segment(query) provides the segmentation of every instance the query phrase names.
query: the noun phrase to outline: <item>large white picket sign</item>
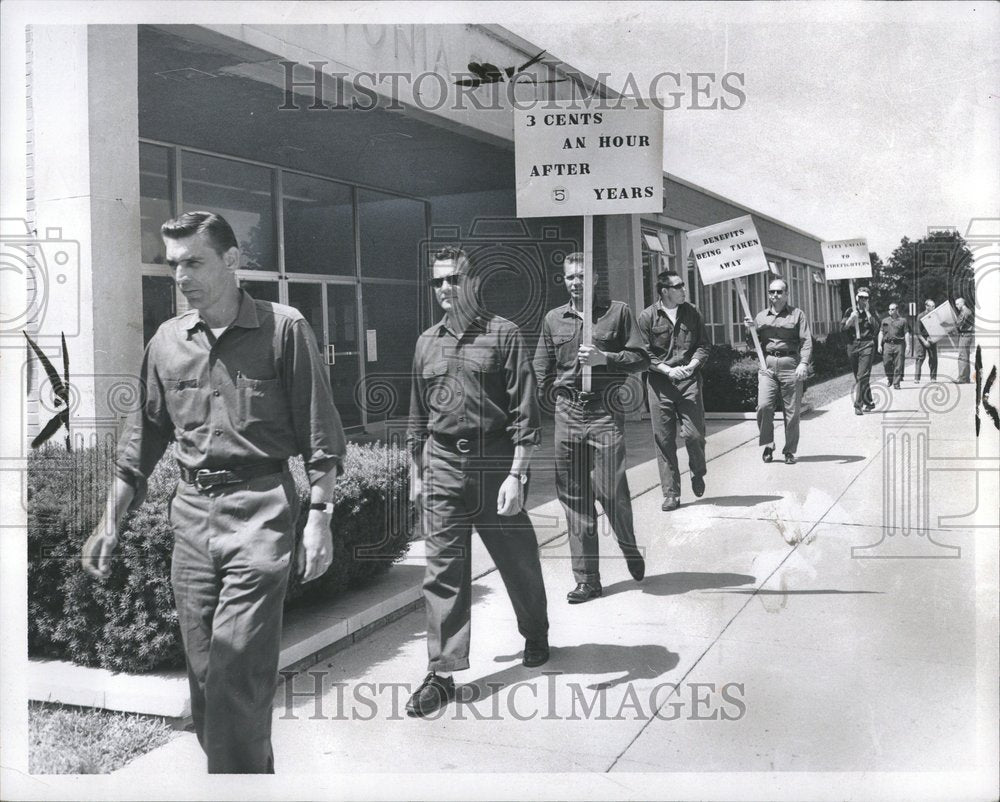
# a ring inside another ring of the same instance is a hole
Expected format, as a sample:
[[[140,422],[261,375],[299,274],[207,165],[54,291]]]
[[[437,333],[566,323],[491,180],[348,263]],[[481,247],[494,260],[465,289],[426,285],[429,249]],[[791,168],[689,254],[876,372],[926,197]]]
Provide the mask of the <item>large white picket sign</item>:
[[[825,242],[820,243],[827,281],[871,277],[872,273],[871,265],[867,243],[865,238]]]
[[[696,263],[702,283],[706,285],[768,271],[769,266],[752,218],[749,215],[687,232],[687,241]]]

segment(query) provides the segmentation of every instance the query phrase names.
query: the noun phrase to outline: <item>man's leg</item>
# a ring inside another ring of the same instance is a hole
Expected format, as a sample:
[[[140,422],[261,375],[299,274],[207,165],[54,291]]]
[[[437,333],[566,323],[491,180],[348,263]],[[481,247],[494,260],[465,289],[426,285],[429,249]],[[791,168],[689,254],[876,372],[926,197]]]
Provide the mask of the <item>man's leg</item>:
[[[862,406],[874,406],[874,400],[871,392],[870,383],[870,378],[874,354],[874,344],[867,342],[858,351],[857,359],[858,363],[857,373],[858,383],[858,397]]]
[[[758,371],[758,382],[757,420],[759,432],[759,445],[764,447],[773,446],[774,442],[774,431],[773,422],[775,409],[779,391],[778,379],[769,372]]]
[[[905,366],[905,347],[897,343],[894,361],[894,386],[900,384],[903,378]]]
[[[860,380],[860,345],[856,342],[847,346],[847,353],[855,383],[853,391],[853,402],[855,410],[860,410],[863,405],[863,392]]]
[[[211,516],[212,536],[210,548],[219,570],[221,586],[213,622],[205,689],[205,715],[204,738],[209,773],[274,773],[271,733],[272,709],[277,680],[284,598],[290,569],[298,505],[297,492],[291,475],[286,472],[249,481],[229,491],[221,491],[215,498]]]
[[[888,385],[891,386],[894,380],[894,346],[888,343],[884,343],[882,356],[883,368]]]
[[[927,348],[928,366],[931,381],[937,381],[937,371],[938,357],[936,344],[932,344]]]
[[[915,348],[914,357],[914,381],[918,383],[921,379],[922,365],[926,354],[926,350],[921,344],[917,344]]]
[[[782,369],[778,372],[784,412],[785,443],[782,451],[786,454],[796,454],[799,438],[800,411],[804,382],[796,380],[794,373],[795,359],[790,357],[781,357]]]
[[[680,497],[680,487],[679,468],[676,451],[677,421],[675,403],[668,390],[654,388],[651,382],[647,382],[649,406],[662,494],[664,496]]]
[[[626,555],[637,554],[630,491],[626,474],[627,461],[624,428],[624,412],[604,412],[595,416],[591,424],[588,440],[593,450],[593,474],[592,478],[595,494],[605,511],[607,520],[615,534],[619,546]]]
[[[678,405],[678,413],[681,424],[681,433],[684,438],[687,451],[691,477],[703,477],[707,472],[705,452],[706,433],[704,407],[702,397],[702,378],[698,376],[683,388],[681,400]]]
[[[555,457],[557,494],[566,514],[573,574],[577,583],[599,583],[599,549],[597,537],[596,512],[590,478],[592,462],[579,407],[561,397],[557,402],[555,418]]]
[[[971,337],[963,334],[959,336],[958,363],[958,374],[957,381],[961,383],[967,383],[971,381],[971,368],[970,364],[971,348]]]

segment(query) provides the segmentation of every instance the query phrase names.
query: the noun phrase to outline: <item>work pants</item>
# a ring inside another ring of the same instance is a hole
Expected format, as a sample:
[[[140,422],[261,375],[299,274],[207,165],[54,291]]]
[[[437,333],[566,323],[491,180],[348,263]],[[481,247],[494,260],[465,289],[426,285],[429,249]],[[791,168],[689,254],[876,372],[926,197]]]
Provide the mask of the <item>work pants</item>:
[[[779,395],[782,401],[784,414],[785,443],[783,453],[795,453],[798,446],[800,411],[804,382],[795,379],[795,369],[798,364],[798,358],[794,356],[784,356],[766,355],[767,371],[758,371],[758,388],[757,419],[759,431],[759,446],[774,446],[774,415]]]
[[[678,425],[685,441],[691,477],[700,477],[706,475],[705,444],[705,418],[702,394],[702,378],[700,373],[676,384],[666,376],[650,374],[647,378],[648,400],[657,458],[661,490],[664,496],[680,496],[680,478],[676,440]]]
[[[500,486],[509,474],[514,448],[506,436],[491,442],[470,444],[466,454],[432,437],[425,442],[423,454],[423,523],[425,535],[426,568],[423,589],[427,620],[428,670],[447,673],[469,667],[472,592],[471,533],[474,526],[493,560],[509,595],[521,634],[526,640],[547,638],[548,627],[546,595],[542,577],[536,534],[525,510],[509,517],[497,514],[497,498]]]
[[[958,374],[957,381],[960,383],[967,383],[971,381],[971,351],[974,344],[974,336],[971,334],[959,334],[958,341]]]
[[[903,343],[899,343],[883,342],[883,365],[887,381],[893,385],[899,385],[902,380],[903,376],[905,361],[905,347]]]
[[[576,582],[600,582],[597,516],[594,500],[599,500],[620,548],[626,556],[638,554],[634,531],[630,492],[626,476],[626,454],[623,410],[607,410],[601,398],[585,403],[559,396],[556,404],[554,437],[557,493],[567,517],[572,568]]]
[[[271,737],[272,704],[277,683],[283,604],[289,574],[299,500],[291,474],[287,471],[205,491],[180,480],[170,506],[170,519],[175,533],[171,577],[186,658],[193,720],[198,739],[206,754],[209,773],[274,773]]]
[[[929,377],[930,381],[935,381],[937,377],[937,346],[933,343],[926,347],[918,341],[916,345],[914,375],[916,381],[921,380],[921,372],[922,364],[925,358],[927,359],[929,372]]]
[[[860,341],[856,341],[848,346],[848,354],[855,381],[854,396],[853,400],[855,409],[860,409],[864,406],[874,406],[870,385],[870,377],[876,344],[870,340]]]

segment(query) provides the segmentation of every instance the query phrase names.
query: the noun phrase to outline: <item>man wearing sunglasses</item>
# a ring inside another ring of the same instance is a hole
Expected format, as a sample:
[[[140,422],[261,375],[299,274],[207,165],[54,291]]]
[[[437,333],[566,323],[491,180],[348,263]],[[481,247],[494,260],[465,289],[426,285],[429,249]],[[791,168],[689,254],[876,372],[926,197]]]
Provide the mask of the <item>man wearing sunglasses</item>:
[[[455,698],[453,672],[469,668],[471,605],[471,531],[474,526],[497,567],[512,603],[521,635],[526,639],[522,662],[527,667],[540,666],[549,659],[547,607],[535,532],[524,507],[529,459],[541,436],[535,381],[525,344],[516,325],[479,307],[480,277],[462,249],[447,247],[433,255],[431,286],[445,317],[421,335],[415,348],[407,441],[410,449],[411,498],[421,512],[425,539],[426,572],[423,587],[427,618],[429,673],[405,706],[409,716],[428,716]]]
[[[903,377],[906,353],[910,351],[910,340],[909,321],[898,314],[898,307],[897,303],[891,303],[888,308],[889,314],[882,322],[879,337],[878,347],[883,356],[883,365],[888,385],[901,390],[901,381]]]
[[[785,464],[794,464],[799,437],[799,418],[802,395],[811,359],[812,339],[808,323],[802,310],[788,304],[788,284],[782,279],[775,279],[768,287],[769,306],[752,319],[747,317],[743,320],[747,328],[756,328],[765,357],[765,364],[758,373],[757,419],[759,431],[759,444],[763,447],[762,458],[765,463],[772,462],[775,445],[773,420],[777,401],[780,394],[784,411],[785,444],[783,450]]]
[[[649,406],[663,497],[662,510],[671,511],[679,508],[681,492],[676,440],[678,425],[685,440],[694,496],[701,497],[705,491],[705,420],[700,367],[707,361],[709,353],[707,334],[699,311],[685,300],[685,283],[678,273],[669,269],[658,274],[656,284],[659,300],[642,311],[638,319],[638,327],[651,362],[646,374]]]
[[[853,400],[855,415],[863,415],[865,411],[872,411],[875,406],[870,387],[870,377],[874,355],[876,351],[876,340],[879,327],[878,320],[869,307],[870,293],[867,288],[861,287],[856,290],[856,306],[847,310],[841,322],[841,329],[853,340],[848,344],[847,350],[855,380],[854,396]],[[855,323],[859,335],[855,334]]]
[[[534,367],[544,398],[554,395],[555,429],[555,454],[557,493],[567,516],[572,567],[577,586],[566,595],[570,605],[601,597],[597,516],[594,504],[595,496],[600,501],[634,580],[643,580],[645,564],[636,544],[629,486],[627,482],[623,400],[619,394],[628,374],[646,369],[649,360],[627,304],[601,298],[596,270],[594,279],[593,344],[582,343],[584,275],[584,256],[578,251],[567,256],[563,268],[564,284],[570,297],[569,302],[546,313],[534,358]],[[587,393],[582,390],[582,366],[592,365],[592,387]]]

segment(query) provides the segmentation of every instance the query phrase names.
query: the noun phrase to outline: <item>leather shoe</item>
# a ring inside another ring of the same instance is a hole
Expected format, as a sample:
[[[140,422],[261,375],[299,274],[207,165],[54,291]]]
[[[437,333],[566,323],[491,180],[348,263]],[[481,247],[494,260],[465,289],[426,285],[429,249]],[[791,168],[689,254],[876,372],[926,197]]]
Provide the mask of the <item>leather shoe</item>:
[[[894,385],[894,389],[898,389],[897,390],[901,389],[901,385],[897,383],[897,384]]]
[[[784,460],[785,464],[790,464],[788,465],[796,464],[797,461],[795,455],[792,453],[784,453]]]
[[[666,496],[661,506],[661,510],[666,511],[671,511],[675,510],[680,506],[680,502],[678,496]]]
[[[431,671],[418,689],[412,694],[405,707],[407,715],[413,717],[421,717],[429,715],[444,706],[455,698],[455,685],[452,677],[443,678]]]
[[[602,596],[602,588],[599,582],[582,582],[577,584],[576,588],[567,594],[567,601],[571,604],[579,604]]]
[[[532,639],[528,638],[525,643],[522,660],[523,666],[531,668],[541,666],[549,660],[550,653],[547,638]]]
[[[705,482],[703,476],[692,476],[691,481],[692,490],[695,496],[700,498],[704,495],[705,489]]]
[[[773,447],[765,447],[762,454],[762,459],[764,463],[769,463],[773,461]]]
[[[863,414],[863,410],[859,407],[854,408],[855,415],[862,416]]]
[[[875,407],[874,403],[867,403],[863,405],[863,409],[868,412],[874,411]]]
[[[625,554],[628,569],[630,574],[636,582],[640,582],[644,579],[645,571],[645,563],[641,554],[636,552]]]

